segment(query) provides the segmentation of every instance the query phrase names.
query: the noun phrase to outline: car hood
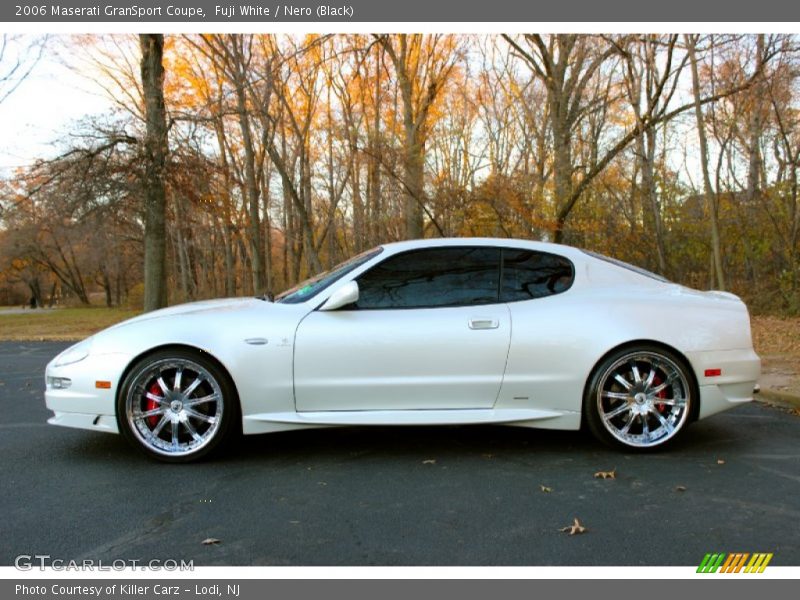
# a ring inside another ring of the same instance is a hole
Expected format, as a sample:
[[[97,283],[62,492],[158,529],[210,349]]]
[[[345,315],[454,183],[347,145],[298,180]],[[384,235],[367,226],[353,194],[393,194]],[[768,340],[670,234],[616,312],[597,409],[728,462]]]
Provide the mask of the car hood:
[[[226,298],[222,299],[207,300],[177,305],[146,313],[119,323],[111,327],[107,331],[160,318],[190,315],[196,315],[200,313],[215,314],[234,312],[247,311],[257,307],[262,310],[273,305],[257,298]]]
[[[211,352],[219,357],[249,338],[271,340],[270,349],[280,340],[289,343],[299,322],[308,311],[308,307],[301,304],[285,304],[268,302],[254,298],[230,298],[184,304],[146,313],[115,325],[95,334],[91,339],[91,353],[99,355],[121,353],[135,356],[154,347],[173,344],[190,346]]]

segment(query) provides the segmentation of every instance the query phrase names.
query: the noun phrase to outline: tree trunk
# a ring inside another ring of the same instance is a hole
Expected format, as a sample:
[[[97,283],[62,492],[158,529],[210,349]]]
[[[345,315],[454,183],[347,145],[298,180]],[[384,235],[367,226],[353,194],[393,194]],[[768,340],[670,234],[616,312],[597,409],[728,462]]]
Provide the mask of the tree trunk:
[[[51,289],[48,300],[48,307],[52,308],[53,307],[55,303],[56,297],[55,297],[57,289],[57,283],[58,282],[54,281],[51,287]],[[116,303],[119,304],[119,301]]]
[[[109,277],[107,271],[103,270],[102,273],[102,280],[101,285],[104,291],[105,295],[105,299],[106,307],[111,308],[112,306],[112,285]]]
[[[748,172],[745,197],[748,204],[752,205],[758,191],[759,179],[762,164],[759,144],[763,129],[762,118],[763,103],[765,92],[763,82],[763,75],[759,75],[760,80],[751,92],[753,99],[748,127],[749,131],[748,150]],[[758,69],[764,58],[764,34],[758,34],[757,39],[756,64]]]
[[[222,222],[220,227],[224,248],[225,274],[224,273],[225,297],[232,297],[236,295],[236,280],[234,250],[235,227],[233,222],[231,190],[232,186],[230,166],[228,160],[228,148],[223,119],[219,117],[215,122],[215,130],[220,156],[220,165],[223,175],[223,188],[221,196],[223,206]]]
[[[353,144],[351,164],[352,176],[353,229],[354,245],[354,249],[356,253],[362,252],[366,247],[368,238],[365,225],[365,214],[361,188],[361,172],[359,158],[355,144]]]
[[[34,278],[27,281],[26,282],[30,290],[32,295],[31,297],[33,301],[30,306],[32,308],[43,307],[44,305],[42,292],[40,283],[38,278]]]
[[[651,213],[659,272],[664,276],[668,276],[668,268],[662,216],[655,183],[654,167],[656,142],[656,133],[655,129],[648,129],[637,141],[637,150],[640,157],[640,163],[642,174],[642,195]]]
[[[711,228],[712,256],[717,288],[722,291],[726,289],[725,280],[722,263],[718,215],[718,199],[712,188],[709,171],[709,161],[707,140],[701,102],[700,88],[696,48],[697,37],[693,35],[686,35],[687,47],[690,59],[694,103],[700,150],[700,157],[703,179],[704,193],[709,209]]]
[[[238,80],[235,85],[236,89],[237,109],[241,130],[244,149],[245,175],[245,188],[248,202],[249,234],[253,288],[256,294],[264,293],[265,280],[263,262],[263,239],[261,233],[259,198],[259,188],[256,176],[256,159],[250,124],[244,85],[244,81]]]
[[[559,115],[559,107],[557,103],[551,105],[551,113],[553,136],[553,174],[555,203],[557,211],[553,242],[561,244],[564,240],[564,228],[570,212],[565,212],[563,208],[572,194],[572,168],[571,145],[569,127]]]
[[[164,40],[163,34],[141,34],[139,38],[141,51],[141,76],[145,108],[146,130],[144,149],[145,174],[143,180],[145,217],[144,252],[144,311],[151,311],[167,305],[165,234],[166,202],[164,179],[166,156],[168,150],[166,116],[163,90],[164,72],[162,61]]]
[[[392,60],[402,101],[403,127],[404,134],[402,155],[403,171],[402,185],[403,189],[403,212],[405,228],[404,235],[406,239],[422,238],[424,234],[424,171],[425,149],[430,108],[449,73],[449,68],[444,68],[436,75],[422,75],[419,65],[420,58],[415,56],[415,52],[422,52],[417,36],[412,36],[410,43],[408,34],[397,34],[399,48],[396,49],[388,36],[380,37],[382,46]],[[428,91],[419,98],[415,98],[414,89],[415,85]]]
[[[418,239],[423,237],[423,212],[422,208],[424,200],[424,143],[420,141],[415,133],[407,128],[404,153],[404,177],[405,181],[404,200],[404,206],[405,234],[407,239]]]
[[[423,200],[424,156],[424,143],[420,139],[414,123],[414,117],[413,102],[410,98],[410,83],[406,82],[409,88],[408,101],[403,93],[404,123],[405,136],[404,140],[403,159],[404,176],[403,209],[405,225],[405,239],[417,239],[423,237],[423,217],[422,204]]]
[[[179,270],[179,278],[184,302],[193,299],[193,292],[191,283],[190,264],[187,246],[187,242],[184,233],[184,225],[186,218],[184,211],[183,199],[180,195],[176,196],[173,195],[174,201],[173,205],[175,213],[174,218],[175,244]]]
[[[269,172],[262,183],[263,213],[262,220],[265,229],[264,238],[264,260],[265,282],[265,294],[274,294],[273,283],[272,246],[272,242],[271,221],[269,212],[270,206],[270,196],[268,184],[270,177]]]
[[[370,148],[367,176],[367,217],[369,232],[369,246],[371,247],[383,241],[384,236],[381,225],[382,217],[381,187],[380,166],[382,158],[380,137],[381,133],[381,100],[382,96],[381,85],[381,62],[383,54],[379,46],[376,47],[374,102],[373,126],[369,140]]]

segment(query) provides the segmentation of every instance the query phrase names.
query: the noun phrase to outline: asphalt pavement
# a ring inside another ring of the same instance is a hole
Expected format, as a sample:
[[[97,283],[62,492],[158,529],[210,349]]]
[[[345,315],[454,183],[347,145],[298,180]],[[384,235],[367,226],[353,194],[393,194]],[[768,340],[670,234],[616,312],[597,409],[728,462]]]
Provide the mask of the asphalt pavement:
[[[502,427],[434,427],[322,429],[247,437],[222,457],[198,464],[169,465],[153,462],[129,447],[120,436],[48,426],[43,397],[43,372],[46,362],[68,344],[1,342],[0,347],[0,565],[11,565],[19,554],[48,554],[55,559],[191,560],[201,565],[698,565],[706,552],[774,552],[773,565],[800,565],[800,444],[800,417],[787,410],[754,403],[692,425],[671,449],[650,455],[634,455],[603,448],[587,434]],[[577,518],[587,530],[580,535],[561,532]],[[599,471],[614,472],[615,479],[594,477]],[[209,537],[220,543],[203,545]]]

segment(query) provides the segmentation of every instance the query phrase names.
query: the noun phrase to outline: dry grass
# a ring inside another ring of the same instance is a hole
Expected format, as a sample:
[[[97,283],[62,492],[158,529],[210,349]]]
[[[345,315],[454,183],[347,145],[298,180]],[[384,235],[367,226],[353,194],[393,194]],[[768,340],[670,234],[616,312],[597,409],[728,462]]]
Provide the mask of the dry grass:
[[[766,316],[752,317],[752,329],[754,346],[762,361],[762,373],[759,382],[765,392],[761,399],[772,402],[775,398],[766,394],[768,390],[800,398],[800,318],[785,318]]]
[[[752,329],[754,345],[756,352],[763,357],[772,356],[782,356],[783,358],[800,361],[800,318],[784,318],[767,316],[752,317]]]
[[[66,308],[50,310],[32,310],[19,314],[0,314],[0,340],[13,341],[69,341],[80,340],[116,323],[134,316],[139,313],[133,310],[113,308]]]

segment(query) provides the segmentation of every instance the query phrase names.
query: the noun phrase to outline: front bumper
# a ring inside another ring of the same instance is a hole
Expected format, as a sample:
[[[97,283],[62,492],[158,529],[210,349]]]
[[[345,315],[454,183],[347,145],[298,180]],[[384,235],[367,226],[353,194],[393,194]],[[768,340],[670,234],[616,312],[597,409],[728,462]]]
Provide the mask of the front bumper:
[[[48,424],[116,433],[118,432],[115,415],[115,400],[120,379],[131,358],[129,354],[116,354],[90,355],[83,360],[72,364],[56,367],[53,360],[46,368],[46,379],[45,402],[48,409],[54,412],[54,416],[48,419]],[[68,378],[71,382],[67,389],[58,389],[46,383],[51,378]],[[107,389],[97,388],[97,381],[111,381],[111,387]]]
[[[113,433],[119,433],[115,416],[112,415],[88,414],[69,412],[60,412],[56,411],[53,416],[47,420],[48,424],[61,426]]]

